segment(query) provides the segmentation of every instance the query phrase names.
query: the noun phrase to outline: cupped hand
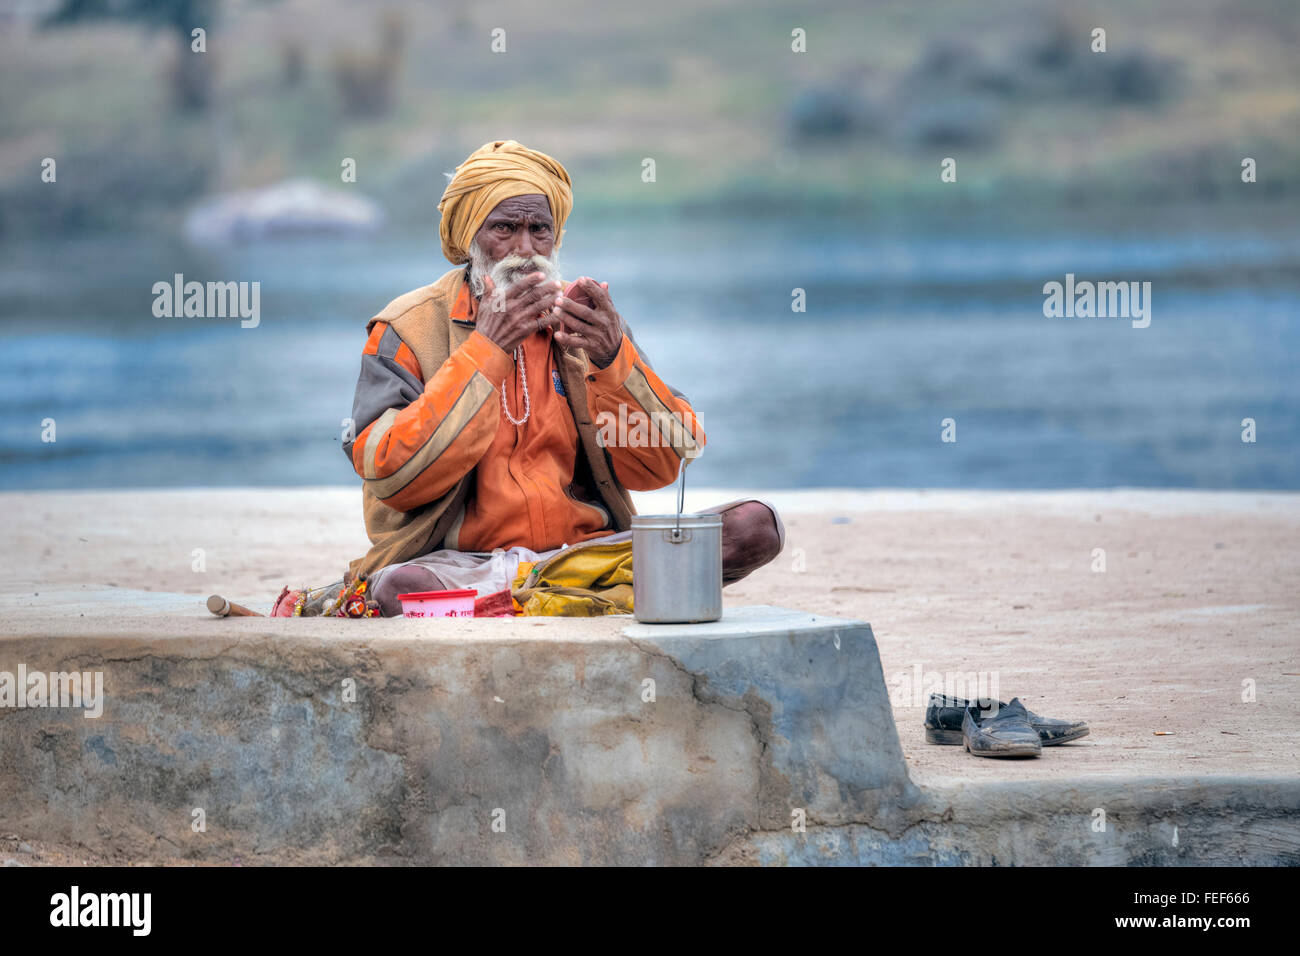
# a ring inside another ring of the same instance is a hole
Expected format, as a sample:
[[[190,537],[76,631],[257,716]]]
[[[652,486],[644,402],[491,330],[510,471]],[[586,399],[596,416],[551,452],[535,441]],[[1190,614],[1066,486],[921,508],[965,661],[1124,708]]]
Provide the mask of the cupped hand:
[[[485,290],[480,302],[476,325],[476,329],[508,353],[532,334],[557,324],[560,320],[552,311],[553,300],[562,287],[557,280],[547,280],[540,271],[528,275],[505,290],[498,290],[490,277],[484,276]]]
[[[554,296],[554,310],[564,328],[556,328],[555,339],[565,349],[580,348],[585,350],[590,361],[599,368],[608,367],[616,358],[621,347],[623,335],[621,319],[608,292],[608,283],[599,283],[588,277],[578,279],[578,287],[594,305],[589,306],[562,295]]]

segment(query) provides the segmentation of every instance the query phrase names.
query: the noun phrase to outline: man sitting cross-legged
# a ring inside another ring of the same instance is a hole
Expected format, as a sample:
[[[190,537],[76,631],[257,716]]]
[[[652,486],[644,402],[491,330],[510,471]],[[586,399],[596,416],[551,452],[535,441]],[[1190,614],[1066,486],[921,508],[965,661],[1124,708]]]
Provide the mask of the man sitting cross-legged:
[[[637,347],[609,292],[608,284],[583,277],[569,298],[565,297],[555,260],[573,200],[568,173],[557,161],[511,140],[485,144],[457,168],[440,203],[442,251],[456,267],[435,282],[398,298],[370,322],[352,412],[356,435],[343,447],[363,481],[364,513],[372,549],[350,565],[349,578],[369,574],[371,593],[385,615],[400,614],[399,593],[474,586],[482,594],[511,586],[522,562],[538,563],[583,542],[627,540],[633,508],[629,492],[665,488],[705,445],[705,434],[685,396],[664,384]],[[723,516],[723,581],[731,584],[773,559],[784,545],[784,529],[772,506],[748,499],[706,510]],[[612,440],[612,422],[633,423]]]

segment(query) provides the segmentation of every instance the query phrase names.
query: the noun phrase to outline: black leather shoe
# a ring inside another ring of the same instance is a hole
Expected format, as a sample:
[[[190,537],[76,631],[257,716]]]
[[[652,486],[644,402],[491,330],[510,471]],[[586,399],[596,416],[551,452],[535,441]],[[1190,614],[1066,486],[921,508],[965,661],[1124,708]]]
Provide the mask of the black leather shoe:
[[[964,741],[962,731],[963,717],[967,708],[981,702],[935,694],[931,694],[925,716],[925,735],[928,743],[944,745],[962,745]],[[1072,721],[1041,717],[1026,709],[1029,721],[1037,729],[1042,746],[1050,746],[1078,739],[1089,734],[1088,724],[1083,721]],[[1010,705],[998,702],[998,711]],[[1013,698],[1013,703],[1019,703],[1019,698]]]
[[[1029,721],[1028,713],[1017,698],[1007,705],[1000,706],[995,716],[983,717],[979,703],[972,703],[966,710],[963,717],[962,733],[966,750],[973,755],[988,757],[1036,757],[1040,755],[1042,746],[1038,732]]]

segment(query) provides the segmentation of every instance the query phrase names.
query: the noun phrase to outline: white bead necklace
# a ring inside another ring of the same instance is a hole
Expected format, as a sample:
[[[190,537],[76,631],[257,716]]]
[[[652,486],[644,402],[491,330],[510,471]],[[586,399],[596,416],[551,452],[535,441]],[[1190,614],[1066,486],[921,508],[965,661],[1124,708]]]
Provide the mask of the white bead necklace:
[[[523,418],[516,420],[511,414],[507,401],[507,395],[504,379],[501,386],[502,405],[505,416],[515,426],[522,426],[530,418],[530,401],[527,384],[526,369],[522,347],[517,345],[514,351],[515,362],[519,370],[524,399],[524,411]]]

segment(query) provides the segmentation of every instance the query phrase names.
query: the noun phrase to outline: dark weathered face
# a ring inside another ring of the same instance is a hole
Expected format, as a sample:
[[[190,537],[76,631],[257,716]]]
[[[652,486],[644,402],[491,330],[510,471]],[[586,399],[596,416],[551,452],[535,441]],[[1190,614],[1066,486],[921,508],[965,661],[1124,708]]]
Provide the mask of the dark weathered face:
[[[487,217],[475,237],[478,246],[493,264],[509,255],[551,257],[554,245],[554,224],[547,198],[539,193],[505,199],[497,205]]]

